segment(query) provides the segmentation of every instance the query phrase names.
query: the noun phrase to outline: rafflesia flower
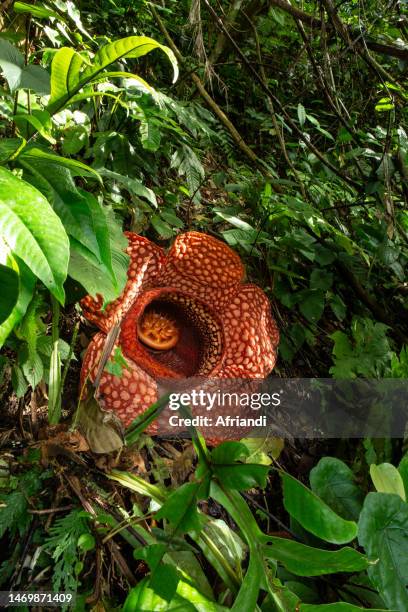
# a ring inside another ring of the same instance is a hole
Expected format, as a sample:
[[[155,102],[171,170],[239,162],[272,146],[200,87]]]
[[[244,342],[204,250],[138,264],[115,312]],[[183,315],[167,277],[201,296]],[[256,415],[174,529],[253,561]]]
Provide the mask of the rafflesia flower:
[[[275,365],[279,333],[271,314],[269,302],[263,291],[253,284],[243,284],[244,270],[240,257],[224,243],[206,234],[190,232],[179,235],[168,252],[141,236],[127,232],[130,261],[127,283],[121,296],[102,310],[103,300],[102,296],[84,298],[81,303],[85,317],[99,327],[100,332],[95,335],[87,348],[82,367],[81,385],[88,379],[94,381],[108,332],[115,323],[120,323],[120,333],[117,342],[127,363],[119,377],[104,370],[98,389],[105,410],[112,410],[126,426],[158,399],[158,380],[197,377],[228,379],[254,379],[267,377]],[[148,431],[155,434],[155,424]]]

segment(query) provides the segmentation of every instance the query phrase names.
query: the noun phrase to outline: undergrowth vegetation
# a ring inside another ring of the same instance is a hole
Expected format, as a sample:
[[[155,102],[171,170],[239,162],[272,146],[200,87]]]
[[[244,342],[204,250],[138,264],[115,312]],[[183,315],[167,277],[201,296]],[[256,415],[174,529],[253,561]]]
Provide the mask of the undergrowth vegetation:
[[[0,479],[1,590],[76,592],[74,610],[305,611],[408,610],[408,458],[404,438],[317,441],[267,439],[227,442],[212,450],[194,433],[194,443],[152,439],[142,433],[147,421],[135,422],[126,434],[121,453],[95,455],[75,425],[81,356],[93,332],[81,316],[79,299],[100,292],[108,304],[123,292],[128,264],[124,229],[144,235],[166,248],[179,232],[194,229],[218,237],[238,252],[245,264],[247,278],[267,292],[281,335],[278,362],[273,374],[283,378],[408,378],[407,269],[408,255],[408,155],[406,74],[408,59],[406,2],[331,2],[171,0],[155,4],[142,0],[16,2],[5,0],[0,17],[0,395],[2,405]],[[121,374],[123,355],[107,365]]]

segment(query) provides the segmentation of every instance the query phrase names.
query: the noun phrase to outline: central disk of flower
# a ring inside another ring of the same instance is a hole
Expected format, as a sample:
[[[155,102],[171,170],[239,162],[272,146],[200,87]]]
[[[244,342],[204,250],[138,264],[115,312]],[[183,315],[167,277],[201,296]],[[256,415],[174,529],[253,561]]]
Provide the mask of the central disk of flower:
[[[144,313],[138,323],[138,337],[144,344],[153,349],[160,350],[168,350],[174,347],[177,343],[180,337],[180,333],[175,321],[165,314],[159,312],[152,311]]]
[[[125,354],[152,376],[166,378],[181,378],[195,376],[212,376],[221,367],[225,346],[224,334],[222,324],[218,317],[208,305],[193,296],[171,288],[159,288],[145,292],[134,304],[122,322],[121,337],[121,345]]]

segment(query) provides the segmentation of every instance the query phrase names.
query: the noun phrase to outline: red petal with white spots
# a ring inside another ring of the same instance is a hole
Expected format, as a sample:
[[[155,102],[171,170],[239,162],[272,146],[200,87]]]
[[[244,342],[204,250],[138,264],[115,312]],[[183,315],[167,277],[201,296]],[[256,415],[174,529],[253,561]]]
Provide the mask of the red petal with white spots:
[[[147,239],[131,232],[125,232],[129,243],[126,251],[130,258],[130,262],[128,270],[128,279],[123,292],[121,296],[112,302],[102,312],[103,298],[99,293],[96,297],[87,296],[80,301],[85,317],[99,327],[102,331],[107,332],[115,321],[120,320],[129,309],[141,291],[153,286],[159,271],[165,260],[165,255],[162,249]]]
[[[224,243],[208,235],[197,232],[190,232],[179,235],[176,239],[168,254],[167,259],[159,275],[158,284],[162,286],[172,286],[181,291],[189,292],[207,303],[218,311],[228,304],[237,291],[244,275],[244,269],[239,256]]]
[[[123,367],[121,378],[105,371],[102,375],[97,395],[98,400],[104,410],[113,411],[121,420],[126,427],[139,415],[158,399],[156,382],[131,360],[127,357],[128,368]],[[95,378],[106,339],[105,333],[97,333],[87,348],[83,362],[81,374],[81,389],[88,378],[93,382]],[[151,435],[156,432],[157,427],[154,422],[147,430]]]
[[[224,365],[217,377],[224,378],[264,378],[272,371],[276,361],[276,351],[279,341],[279,333],[275,322],[271,314],[269,301],[263,291],[255,285],[243,285],[228,307],[221,314],[224,328],[226,347]]]

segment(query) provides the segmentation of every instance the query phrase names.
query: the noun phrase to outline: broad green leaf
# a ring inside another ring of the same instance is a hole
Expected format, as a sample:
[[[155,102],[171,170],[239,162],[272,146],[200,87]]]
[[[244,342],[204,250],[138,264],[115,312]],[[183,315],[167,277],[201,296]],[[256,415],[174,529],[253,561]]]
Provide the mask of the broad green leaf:
[[[367,558],[352,548],[348,547],[333,551],[315,548],[287,539],[275,537],[267,537],[265,541],[264,554],[271,558],[275,559],[283,564],[287,570],[296,575],[305,576],[315,576],[340,572],[357,572],[365,570],[369,565]]]
[[[0,39],[0,67],[12,93],[20,89],[30,89],[39,94],[47,95],[50,91],[50,78],[48,72],[40,66],[32,64],[25,65],[24,57],[22,53],[8,41]]]
[[[0,142],[0,164],[10,161],[19,155],[20,152],[22,151],[26,144],[26,140],[21,137],[16,138],[3,138]]]
[[[310,321],[315,323],[319,321],[323,313],[325,304],[325,297],[323,292],[319,290],[310,289],[312,290],[305,290],[301,292],[301,299],[299,304],[299,308],[302,314]]]
[[[122,612],[153,611],[161,612],[174,610],[180,612],[223,612],[226,608],[210,600],[203,595],[191,585],[181,579],[177,586],[177,592],[170,602],[156,594],[149,586],[149,581],[148,577],[139,582],[137,586],[131,589],[123,606]]]
[[[252,463],[235,463],[240,459],[248,457],[250,452],[248,448],[240,442],[229,441],[221,444],[212,451],[211,455],[212,469],[214,474],[222,484],[225,487],[229,489],[246,490],[257,485],[263,489],[266,485],[266,480],[269,469],[266,465],[260,465]]]
[[[156,515],[157,519],[167,518],[175,530],[175,533],[179,532],[194,531],[200,531],[202,525],[202,521],[197,511],[198,494],[202,483],[196,482],[186,483],[173,492],[167,499]]]
[[[173,599],[176,593],[178,584],[180,580],[180,576],[175,567],[167,563],[161,563],[151,575],[149,586],[154,592],[164,599],[169,602]]]
[[[389,463],[383,463],[379,465],[372,464],[370,467],[370,475],[376,490],[381,493],[390,493],[398,495],[406,502],[406,498],[404,484],[401,475],[395,466]]]
[[[0,312],[0,325],[6,321],[12,312],[17,302],[19,293],[19,277],[15,270],[10,267],[0,264],[0,285],[1,289]]]
[[[357,524],[353,521],[346,521],[337,514],[321,499],[299,481],[288,474],[281,472],[281,476],[283,485],[284,503],[284,507],[291,516],[298,521],[301,526],[309,532],[322,539],[335,544],[344,544],[349,542],[355,538],[357,534]]]
[[[48,202],[39,191],[4,168],[0,168],[0,234],[11,248],[12,252],[18,256],[44,284],[62,304],[65,298],[63,284],[66,279],[69,255],[69,241],[62,223]]]
[[[232,464],[232,463],[248,456],[250,451],[245,445],[240,442],[234,441],[226,441],[214,448],[211,453],[211,459],[212,463],[217,464]]]
[[[360,545],[364,547],[367,556],[376,563],[368,569],[368,574],[372,583],[378,590],[383,600],[390,609],[401,610],[408,610],[408,504],[397,495],[384,493],[369,493],[366,498],[359,522],[359,530],[358,537]]]
[[[318,496],[337,513],[343,518],[357,521],[363,504],[364,496],[364,492],[356,485],[354,475],[351,469],[341,460],[333,457],[323,457],[316,466],[310,471],[310,484],[313,491]]]
[[[41,157],[32,157],[29,162],[25,160],[19,162],[24,168],[24,179],[32,184],[43,193],[61,219],[68,234],[86,248],[81,250],[81,254],[89,259],[93,265],[104,264],[113,284],[117,281],[112,269],[112,259],[108,228],[105,211],[96,198],[90,194],[76,188],[69,169],[62,165],[57,165],[50,174],[48,160]],[[71,243],[71,247],[75,248],[75,243]]]
[[[246,490],[255,487],[265,488],[269,469],[268,466],[247,463],[247,464],[236,463],[234,464],[219,465],[215,464],[213,467],[214,474],[226,489]]]

